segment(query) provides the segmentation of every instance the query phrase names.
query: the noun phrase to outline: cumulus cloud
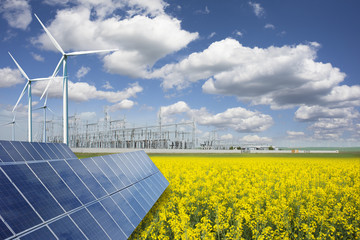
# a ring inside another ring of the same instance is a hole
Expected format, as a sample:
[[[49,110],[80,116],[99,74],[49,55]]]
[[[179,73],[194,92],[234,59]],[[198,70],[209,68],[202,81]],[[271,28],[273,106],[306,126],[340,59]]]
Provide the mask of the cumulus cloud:
[[[301,121],[316,121],[320,119],[321,118],[348,118],[348,119],[360,117],[359,112],[354,109],[353,107],[343,108],[333,108],[318,106],[301,106],[295,113],[295,119]]]
[[[2,16],[8,23],[11,27],[25,30],[28,26],[32,20],[31,12],[31,8],[27,0],[2,0],[0,3],[0,13]]]
[[[78,79],[79,79],[85,76],[91,69],[89,67],[85,67],[83,66],[77,71],[76,76]]]
[[[352,132],[355,127],[354,121],[352,119],[342,118],[322,118],[324,119],[320,119],[309,127],[311,128],[309,129],[313,130],[313,138],[319,140],[331,140],[335,141],[340,140],[343,135],[347,132]]]
[[[20,83],[24,83],[25,80],[21,74],[20,71],[6,67],[7,68],[0,68],[0,88],[10,87]]]
[[[252,48],[246,47],[234,39],[228,38],[221,41],[212,43],[209,47],[201,52],[192,53],[188,57],[177,63],[168,64],[159,69],[154,70],[152,76],[163,79],[162,85],[164,89],[176,88],[181,89],[186,88],[192,83],[202,80],[206,80],[202,87],[204,93],[236,96],[240,100],[256,105],[261,104],[270,105],[272,109],[287,108],[304,105],[310,106],[317,105],[328,105],[339,104],[351,101],[353,105],[360,105],[359,98],[360,86],[353,86],[339,85],[347,76],[337,68],[328,63],[316,62],[316,53],[320,44],[316,43],[302,44],[291,46],[260,48],[256,47]]]
[[[181,114],[185,114],[189,118],[195,120],[199,125],[216,127],[217,128],[229,128],[238,132],[259,132],[263,131],[267,129],[273,124],[273,120],[271,116],[257,112],[258,111],[251,111],[240,107],[234,108],[230,108],[225,111],[220,113],[214,114],[209,113],[206,108],[196,109],[191,109],[184,101],[180,101],[176,103],[168,106],[161,107],[161,115],[163,120],[167,122],[171,122],[175,120],[175,115]]]
[[[113,89],[114,89],[111,85],[109,81],[106,81],[104,85],[101,87],[108,90]]]
[[[250,0],[249,4],[253,9],[254,13],[257,17],[261,17],[264,16],[265,12],[264,8],[258,3],[252,2]]]
[[[125,109],[131,109],[135,104],[136,103],[131,100],[125,99],[115,104],[110,106],[109,109],[112,113],[113,112]]]
[[[88,8],[92,8],[97,17],[104,17],[114,12],[117,8],[121,8],[125,10],[129,16],[137,14],[141,14],[153,16],[161,14],[164,14],[164,10],[168,5],[167,3],[161,0],[104,0],[100,1],[78,0],[45,0],[44,3],[51,5],[57,5],[66,6],[77,5],[84,6]]]
[[[164,14],[154,15],[156,16],[139,15],[123,18],[115,15],[105,18],[93,18],[92,13],[93,8],[84,5],[71,8],[67,8],[58,11],[54,19],[47,27],[54,37],[66,52],[71,49],[80,50],[111,49],[115,48],[120,50],[107,55],[103,59],[105,69],[112,73],[127,75],[133,77],[146,77],[148,69],[152,67],[156,61],[165,56],[186,47],[188,43],[198,38],[198,33],[191,33],[181,29],[181,22],[177,19]],[[44,33],[31,41],[35,44],[45,49],[57,51],[45,33]],[[134,6],[141,5],[146,5],[150,8],[155,7],[157,2],[162,6],[161,1],[149,1],[149,5],[146,1],[138,0],[136,1],[130,1]],[[111,9],[115,11],[117,5],[113,5]]]
[[[106,91],[98,90],[96,87],[85,82],[75,82],[69,81],[69,89],[68,96],[70,100],[77,101],[88,101],[92,99],[96,99],[105,100],[109,102],[114,103],[127,99],[127,98],[136,97],[136,94],[142,92],[143,88],[137,83],[130,84],[128,88],[127,88],[122,91]],[[58,98],[62,98],[62,79],[56,77],[49,88],[49,97]],[[40,96],[43,92],[48,82],[37,82],[32,86],[33,94]]]
[[[223,135],[219,138],[222,140],[232,140],[233,139],[233,135],[229,133],[224,135]]]
[[[96,120],[97,116],[95,112],[83,112],[77,115],[81,120],[86,121],[94,121],[95,118]]]
[[[269,24],[269,23],[265,25],[264,28],[267,29],[275,29],[275,26],[273,24]]]
[[[240,140],[240,141],[248,143],[268,143],[272,142],[272,139],[267,137],[261,137],[257,135],[247,135],[243,137]]]
[[[44,61],[44,57],[38,54],[31,52],[32,57],[37,61],[42,62]]]
[[[287,131],[288,136],[291,137],[300,137],[305,136],[305,133],[303,132],[289,131]]]

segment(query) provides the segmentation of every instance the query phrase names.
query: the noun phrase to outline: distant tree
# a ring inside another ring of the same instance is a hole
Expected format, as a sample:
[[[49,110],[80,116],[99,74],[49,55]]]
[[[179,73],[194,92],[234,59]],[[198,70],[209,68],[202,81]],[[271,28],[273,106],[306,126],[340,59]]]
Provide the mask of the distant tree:
[[[234,148],[232,145],[229,149],[229,150],[233,150]]]
[[[275,149],[272,145],[271,147],[270,145],[269,150],[275,150]]]
[[[241,150],[241,149],[240,145],[238,148],[237,146],[237,150]]]

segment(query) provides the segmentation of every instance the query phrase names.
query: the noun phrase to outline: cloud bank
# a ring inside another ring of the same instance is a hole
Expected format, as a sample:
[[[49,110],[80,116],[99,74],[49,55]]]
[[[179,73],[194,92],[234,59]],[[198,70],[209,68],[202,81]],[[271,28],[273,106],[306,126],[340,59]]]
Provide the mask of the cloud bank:
[[[161,114],[163,122],[175,122],[177,115],[184,114],[188,119],[195,120],[197,124],[205,126],[209,126],[214,127],[220,129],[230,129],[234,130],[238,132],[259,132],[263,131],[267,129],[273,124],[273,120],[271,116],[257,112],[258,111],[251,111],[240,107],[234,108],[230,108],[225,111],[220,113],[214,114],[209,113],[206,108],[196,109],[191,109],[185,101],[180,101],[171,105],[161,107]]]

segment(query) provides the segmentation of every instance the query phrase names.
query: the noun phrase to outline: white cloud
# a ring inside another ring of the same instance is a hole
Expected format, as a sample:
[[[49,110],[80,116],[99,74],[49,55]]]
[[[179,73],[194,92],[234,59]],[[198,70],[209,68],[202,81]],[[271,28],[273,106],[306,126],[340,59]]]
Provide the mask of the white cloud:
[[[213,38],[216,34],[216,32],[212,32],[208,37],[208,39],[209,39]]]
[[[331,140],[336,141],[340,140],[343,135],[347,132],[353,133],[353,129],[355,129],[355,125],[352,119],[340,118],[323,118],[325,119],[320,119],[309,127],[312,129],[314,133],[313,134],[313,138],[319,140]]]
[[[243,33],[237,30],[237,31],[234,32],[236,35],[242,37],[243,35]]]
[[[0,68],[0,88],[10,87],[20,83],[24,83],[25,79],[24,79],[19,71],[7,67],[5,68]]]
[[[136,97],[136,94],[143,91],[143,89],[138,83],[130,84],[128,88],[127,88],[122,91],[105,91],[97,90],[96,87],[89,84],[85,82],[75,82],[69,81],[69,89],[68,96],[70,100],[79,101],[88,101],[92,99],[98,99],[102,100],[104,99],[109,102],[114,103],[127,99],[127,98]],[[51,84],[49,88],[49,97],[56,98],[62,98],[62,79],[56,78]],[[43,92],[48,82],[37,82],[32,86],[33,94],[40,96]]]
[[[109,109],[112,112],[119,111],[125,109],[131,109],[135,104],[136,103],[131,100],[125,99],[115,104],[110,106]]]
[[[167,3],[161,0],[104,0],[100,1],[86,0],[45,0],[44,3],[51,5],[71,6],[69,5],[83,6],[93,10],[97,17],[101,17],[103,18],[108,15],[114,12],[116,9],[121,8],[126,10],[128,16],[132,16],[136,14],[141,14],[153,16],[164,14],[164,10],[168,5]]]
[[[38,54],[31,52],[32,57],[37,61],[42,62],[44,61],[44,57]]]
[[[269,23],[265,25],[264,28],[267,29],[275,29],[275,26],[273,24],[269,24]]]
[[[254,13],[257,17],[261,17],[264,16],[265,12],[264,8],[258,3],[252,2],[250,0],[249,4],[253,9]]]
[[[104,85],[101,87],[108,90],[113,89],[114,89],[111,85],[109,81],[106,81]]]
[[[289,131],[287,131],[288,136],[291,137],[300,137],[305,136],[305,133],[303,132]]]
[[[344,80],[346,75],[329,63],[316,62],[317,43],[302,44],[291,46],[260,48],[256,47],[252,48],[246,47],[234,39],[228,38],[227,39],[213,43],[206,49],[201,52],[193,53],[178,63],[168,64],[159,69],[154,70],[152,76],[163,79],[162,85],[164,89],[176,88],[181,89],[186,88],[192,83],[202,80],[206,80],[202,88],[205,93],[237,96],[239,100],[247,101],[255,105],[261,104],[270,105],[272,109],[287,108],[304,105],[310,106],[315,105],[321,105],[346,104],[360,105],[359,96],[360,86],[354,86],[338,85]]]
[[[85,67],[83,66],[77,71],[76,76],[78,79],[79,79],[83,77],[88,74],[89,71],[91,70],[90,67]]]
[[[257,135],[248,135],[244,136],[244,137],[240,139],[240,141],[248,143],[268,143],[272,142],[272,139],[267,137],[261,137]]]
[[[104,57],[104,66],[107,71],[134,77],[145,77],[149,68],[151,68],[156,61],[165,56],[186,47],[188,43],[198,38],[198,33],[191,33],[181,29],[181,21],[164,14],[157,15],[152,17],[141,15],[125,18],[114,16],[107,18],[100,18],[94,19],[91,14],[92,10],[83,6],[69,9],[58,10],[54,20],[47,27],[52,34],[66,52],[71,49],[80,50],[107,49],[116,48],[120,50]],[[48,36],[43,33],[35,39],[33,39],[33,43],[40,45],[43,49],[56,50],[51,42],[49,41]],[[146,5],[145,1],[130,1],[135,7],[136,3]],[[154,4],[160,1],[149,1],[149,9]],[[111,9],[115,11],[116,5]]]
[[[230,108],[223,112],[214,115],[208,112],[206,108],[195,109],[191,109],[184,101],[180,101],[172,105],[162,107],[161,110],[162,119],[166,122],[171,122],[175,121],[175,115],[184,114],[189,118],[195,120],[198,124],[206,126],[210,126],[218,128],[229,128],[236,131],[241,132],[258,132],[263,131],[267,129],[273,124],[273,120],[271,116],[260,113],[256,111],[251,111],[240,107],[234,108]]]
[[[82,113],[75,115],[78,116],[81,120],[86,121],[94,121],[94,119],[97,119],[97,116],[95,112],[82,112]]]
[[[31,12],[31,8],[27,0],[2,0],[0,3],[0,12],[2,16],[8,23],[11,27],[25,30],[28,26],[32,20]]]
[[[219,138],[222,140],[232,140],[233,139],[233,135],[229,133],[224,135],[223,135]]]
[[[295,113],[295,119],[301,121],[315,121],[321,118],[348,118],[348,119],[360,117],[360,116],[359,112],[354,109],[353,107],[343,108],[333,108],[318,106],[301,106]]]

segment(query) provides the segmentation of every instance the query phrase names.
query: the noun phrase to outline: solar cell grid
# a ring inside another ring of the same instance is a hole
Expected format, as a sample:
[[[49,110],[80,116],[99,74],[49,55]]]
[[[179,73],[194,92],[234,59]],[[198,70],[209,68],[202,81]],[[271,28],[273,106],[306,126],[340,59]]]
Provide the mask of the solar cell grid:
[[[0,222],[0,239],[5,239],[11,236],[12,235],[13,235],[12,233],[6,225],[1,219]]]
[[[90,214],[87,209],[84,208],[71,214],[70,216],[85,235],[90,239],[109,239],[109,237],[98,223]]]
[[[49,224],[50,229],[52,230],[59,239],[68,239],[85,240],[86,238],[82,232],[68,216],[66,216],[56,221]]]
[[[19,165],[8,165],[2,166],[2,168],[16,186],[40,215],[44,220],[48,220],[57,216],[65,212],[61,208],[57,202],[53,197],[33,173],[27,165],[23,164]]]
[[[51,167],[47,162],[30,163],[29,166],[52,194],[55,198],[65,210],[65,211],[69,211],[82,205],[76,197],[62,180]]]
[[[49,162],[49,163],[56,171],[67,185],[83,204],[85,204],[95,200],[95,197],[85,185],[81,180],[69,166],[65,161],[51,161],[53,162]]]
[[[81,162],[84,164],[88,171],[89,171],[108,194],[112,193],[116,191],[116,189],[104,173],[98,167],[95,163],[93,159],[89,158],[87,159],[81,159]]]
[[[19,239],[23,240],[37,240],[41,239],[52,240],[57,240],[57,239],[49,229],[47,226],[46,226],[39,228],[34,231],[29,233],[29,234],[25,235]]]
[[[7,223],[15,233],[19,233],[42,222],[40,218],[25,199],[23,197],[2,171],[0,171],[0,210],[1,216]]]
[[[0,239],[127,239],[154,204],[168,185],[167,181],[144,152],[136,152],[103,156],[79,160],[69,148],[63,144],[0,141]]]

